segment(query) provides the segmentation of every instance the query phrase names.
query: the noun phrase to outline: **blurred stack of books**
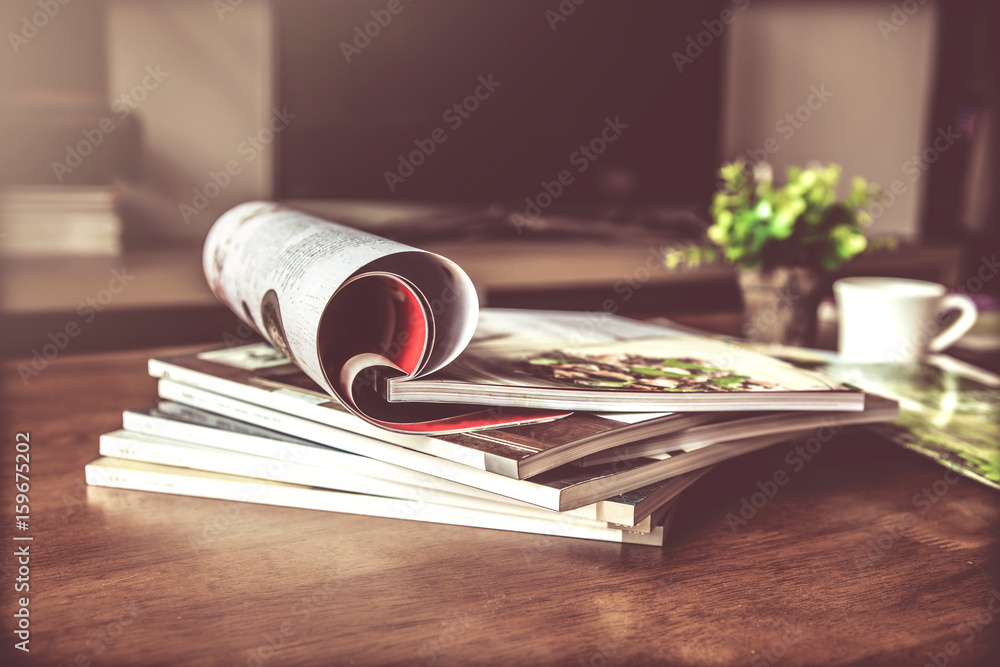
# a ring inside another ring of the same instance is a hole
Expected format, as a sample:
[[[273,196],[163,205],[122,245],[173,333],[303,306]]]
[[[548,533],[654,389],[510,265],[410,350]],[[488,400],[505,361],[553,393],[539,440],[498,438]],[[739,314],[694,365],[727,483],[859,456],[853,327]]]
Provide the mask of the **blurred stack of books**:
[[[85,256],[113,256],[120,253],[122,224],[116,209],[116,196],[111,186],[85,185],[18,185],[0,189],[0,255],[9,257],[18,256],[28,257],[80,255]]]
[[[0,242],[0,257],[21,257],[112,256],[120,253],[123,228],[116,185],[123,178],[135,178],[141,163],[141,133],[138,121],[128,108],[112,110],[98,94],[84,90],[65,90],[59,86],[30,85],[25,89],[13,91],[0,100],[0,137],[5,149],[0,158]]]

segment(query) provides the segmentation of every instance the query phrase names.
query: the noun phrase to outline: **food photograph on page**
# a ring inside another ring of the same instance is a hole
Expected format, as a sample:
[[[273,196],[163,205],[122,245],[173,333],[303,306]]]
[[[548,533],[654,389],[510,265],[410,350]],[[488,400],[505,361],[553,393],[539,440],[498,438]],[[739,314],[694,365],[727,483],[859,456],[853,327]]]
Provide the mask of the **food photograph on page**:
[[[233,665],[679,665],[1000,665],[1000,557],[1000,49],[1000,4],[994,0],[89,0],[2,0],[0,29],[0,416],[9,458],[0,577],[14,592],[3,614],[0,665]]]

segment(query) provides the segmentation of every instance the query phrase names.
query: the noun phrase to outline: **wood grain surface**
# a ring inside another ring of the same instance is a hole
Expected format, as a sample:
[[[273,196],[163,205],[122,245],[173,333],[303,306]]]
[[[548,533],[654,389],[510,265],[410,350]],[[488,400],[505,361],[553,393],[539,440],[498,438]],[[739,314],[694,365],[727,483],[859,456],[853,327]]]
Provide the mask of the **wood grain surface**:
[[[943,468],[859,432],[840,432],[807,459],[783,444],[718,467],[683,497],[677,521],[663,549],[86,487],[83,466],[98,455],[98,434],[120,427],[122,410],[155,402],[155,382],[144,374],[149,351],[58,358],[25,385],[14,362],[4,366],[3,404],[6,471],[3,476],[3,664],[60,665],[522,664],[607,665],[998,664],[1000,494],[963,479],[949,481]],[[14,650],[16,564],[14,534],[30,536],[30,654]],[[30,530],[14,530],[13,494],[14,441],[16,432],[31,433]],[[745,523],[730,528],[744,498],[760,505]],[[784,485],[767,484],[782,470]]]

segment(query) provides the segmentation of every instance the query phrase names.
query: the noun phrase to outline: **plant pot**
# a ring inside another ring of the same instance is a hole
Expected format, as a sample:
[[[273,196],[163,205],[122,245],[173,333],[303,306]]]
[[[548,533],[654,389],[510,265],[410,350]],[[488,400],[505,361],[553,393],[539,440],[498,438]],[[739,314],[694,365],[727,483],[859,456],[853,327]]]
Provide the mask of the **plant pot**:
[[[815,344],[818,306],[831,280],[827,273],[804,267],[779,267],[766,270],[740,270],[739,281],[743,296],[745,321],[741,334],[750,341],[799,346],[811,346]]]

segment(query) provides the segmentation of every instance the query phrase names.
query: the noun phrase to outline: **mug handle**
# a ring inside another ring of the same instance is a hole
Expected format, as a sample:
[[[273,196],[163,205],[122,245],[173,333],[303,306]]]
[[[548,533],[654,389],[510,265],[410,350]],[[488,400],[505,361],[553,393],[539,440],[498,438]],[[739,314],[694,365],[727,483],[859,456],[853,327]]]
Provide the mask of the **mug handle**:
[[[950,346],[968,331],[975,324],[978,313],[977,307],[970,297],[960,294],[948,294],[942,300],[938,309],[938,314],[954,309],[961,310],[960,317],[946,329],[938,334],[929,344],[929,350],[933,352],[939,352]]]

